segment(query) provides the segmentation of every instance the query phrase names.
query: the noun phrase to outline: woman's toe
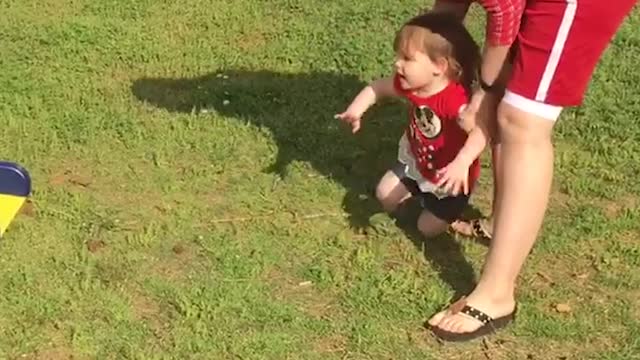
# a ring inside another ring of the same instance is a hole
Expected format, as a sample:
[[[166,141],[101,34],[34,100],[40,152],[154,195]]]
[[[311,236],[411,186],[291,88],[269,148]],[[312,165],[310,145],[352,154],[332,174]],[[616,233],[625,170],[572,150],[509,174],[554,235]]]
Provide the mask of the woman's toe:
[[[440,326],[440,324],[445,317],[446,313],[446,311],[442,311],[438,313],[431,317],[428,322],[430,326]]]

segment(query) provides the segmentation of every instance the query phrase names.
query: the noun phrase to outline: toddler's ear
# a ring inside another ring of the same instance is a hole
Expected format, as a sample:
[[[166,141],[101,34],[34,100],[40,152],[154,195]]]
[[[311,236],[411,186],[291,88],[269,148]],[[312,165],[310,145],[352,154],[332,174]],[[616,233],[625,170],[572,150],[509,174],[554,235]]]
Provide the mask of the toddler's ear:
[[[437,71],[436,75],[439,75],[446,74],[449,68],[449,62],[446,58],[442,57],[439,57],[435,62],[435,66],[436,64]]]

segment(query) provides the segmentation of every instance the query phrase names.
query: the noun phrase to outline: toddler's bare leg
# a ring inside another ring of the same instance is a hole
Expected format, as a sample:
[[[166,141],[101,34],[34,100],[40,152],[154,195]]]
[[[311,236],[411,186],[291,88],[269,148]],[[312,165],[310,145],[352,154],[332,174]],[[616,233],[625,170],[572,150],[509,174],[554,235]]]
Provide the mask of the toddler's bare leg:
[[[438,235],[444,232],[448,229],[449,223],[437,217],[429,211],[424,210],[421,214],[418,220],[418,229],[426,238],[430,238]]]
[[[378,184],[376,191],[376,196],[386,212],[390,213],[394,212],[401,203],[411,197],[411,194],[397,176],[391,171],[387,171]]]

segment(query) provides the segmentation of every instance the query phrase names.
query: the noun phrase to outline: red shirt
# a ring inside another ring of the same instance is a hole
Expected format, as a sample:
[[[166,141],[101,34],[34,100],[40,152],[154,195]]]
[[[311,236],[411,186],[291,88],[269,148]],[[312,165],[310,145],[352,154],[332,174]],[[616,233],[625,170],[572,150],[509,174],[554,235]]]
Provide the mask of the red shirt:
[[[481,5],[485,10],[487,14],[486,29],[486,36],[487,40],[490,44],[495,46],[502,45],[510,45],[514,42],[519,31],[522,17],[527,0],[446,0],[453,2],[460,2],[469,4],[474,1]]]
[[[394,87],[397,92],[409,100],[409,125],[400,143],[399,160],[409,166],[409,177],[421,177],[411,173],[412,169],[419,172],[422,178],[433,184],[438,183],[437,171],[453,161],[466,142],[468,135],[458,124],[459,114],[462,107],[468,103],[469,95],[461,84],[452,82],[444,89],[438,93],[428,97],[420,97],[407,90],[401,89],[399,78],[396,74],[394,81]],[[476,158],[469,168],[469,187],[473,187],[479,176],[480,170],[480,161]],[[420,184],[420,179],[414,179]]]

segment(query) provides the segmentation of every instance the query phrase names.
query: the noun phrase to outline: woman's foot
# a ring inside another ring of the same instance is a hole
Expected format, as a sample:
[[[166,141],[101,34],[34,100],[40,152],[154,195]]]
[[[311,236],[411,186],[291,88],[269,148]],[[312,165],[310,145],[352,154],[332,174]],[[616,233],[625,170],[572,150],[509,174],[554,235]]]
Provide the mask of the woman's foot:
[[[493,332],[505,326],[513,320],[515,314],[516,306],[515,300],[511,297],[500,299],[492,299],[488,296],[483,296],[475,291],[469,297],[460,299],[447,309],[436,314],[428,321],[432,332],[441,339],[448,341],[464,341],[473,339]]]

